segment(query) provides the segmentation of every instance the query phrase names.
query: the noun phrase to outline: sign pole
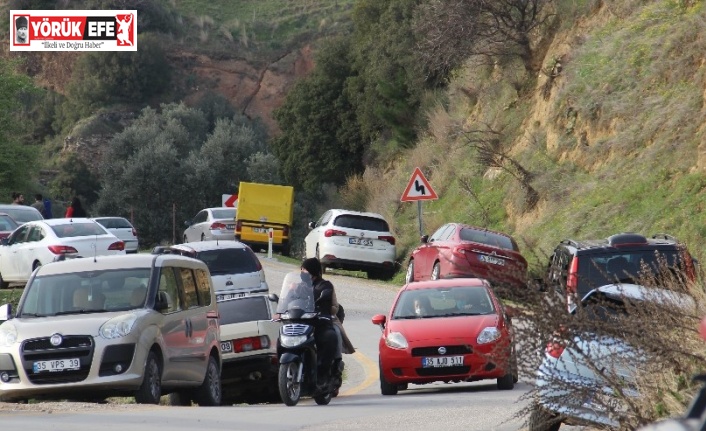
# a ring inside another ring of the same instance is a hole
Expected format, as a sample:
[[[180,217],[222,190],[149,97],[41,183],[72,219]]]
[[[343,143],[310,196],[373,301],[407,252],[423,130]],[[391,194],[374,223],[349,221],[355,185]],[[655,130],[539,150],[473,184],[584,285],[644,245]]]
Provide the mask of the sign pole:
[[[438,196],[425,176],[419,167],[416,167],[402,195],[401,200],[403,202],[410,202],[417,201],[419,231],[420,237],[424,235],[422,217],[422,200],[434,200],[438,199]]]
[[[424,235],[423,231],[422,216],[422,201],[420,200],[417,201],[418,207],[418,211],[419,229],[419,233],[420,237]]]

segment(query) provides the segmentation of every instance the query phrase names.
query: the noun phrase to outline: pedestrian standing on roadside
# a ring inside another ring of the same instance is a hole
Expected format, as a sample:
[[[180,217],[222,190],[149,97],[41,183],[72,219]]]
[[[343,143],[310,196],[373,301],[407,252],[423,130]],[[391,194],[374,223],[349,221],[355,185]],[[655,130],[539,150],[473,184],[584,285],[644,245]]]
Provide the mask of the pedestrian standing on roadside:
[[[18,192],[13,192],[12,195],[12,200],[13,200],[12,204],[17,205],[24,205],[24,195]]]
[[[42,194],[35,194],[35,201],[31,206],[36,209],[41,213],[43,218],[46,219],[48,218],[46,212]]]
[[[83,208],[81,202],[78,197],[74,197],[71,202],[70,206],[67,209],[65,216],[65,218],[82,217],[86,217],[87,215],[86,211]]]

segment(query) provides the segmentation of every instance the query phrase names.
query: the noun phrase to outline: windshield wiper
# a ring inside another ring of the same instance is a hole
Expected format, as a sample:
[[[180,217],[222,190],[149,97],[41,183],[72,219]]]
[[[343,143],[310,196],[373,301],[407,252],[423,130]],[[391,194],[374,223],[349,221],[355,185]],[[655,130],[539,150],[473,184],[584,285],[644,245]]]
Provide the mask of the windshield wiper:
[[[17,317],[23,318],[21,317],[45,317],[49,316],[47,314],[31,313],[22,313],[22,314]]]
[[[88,314],[98,312],[104,310],[86,309],[80,309],[78,310],[74,310],[62,311],[54,313],[53,316],[65,315],[72,314]]]

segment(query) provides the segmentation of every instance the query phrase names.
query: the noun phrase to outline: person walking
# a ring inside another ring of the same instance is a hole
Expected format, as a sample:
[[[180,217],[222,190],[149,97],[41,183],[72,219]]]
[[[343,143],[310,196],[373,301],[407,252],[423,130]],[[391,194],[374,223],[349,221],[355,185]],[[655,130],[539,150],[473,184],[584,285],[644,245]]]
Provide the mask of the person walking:
[[[46,213],[46,209],[43,201],[43,197],[42,194],[35,194],[35,201],[31,206],[39,211],[44,219],[45,219],[49,218]]]
[[[70,206],[66,209],[65,218],[82,217],[86,217],[87,215],[86,211],[83,208],[81,202],[78,197],[74,197],[71,202]]]

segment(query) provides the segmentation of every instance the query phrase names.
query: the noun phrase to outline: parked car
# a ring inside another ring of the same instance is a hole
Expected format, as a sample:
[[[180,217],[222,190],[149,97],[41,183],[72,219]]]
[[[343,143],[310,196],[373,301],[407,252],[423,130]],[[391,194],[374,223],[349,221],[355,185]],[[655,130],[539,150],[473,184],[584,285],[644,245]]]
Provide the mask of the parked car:
[[[29,279],[32,272],[41,265],[52,262],[62,255],[91,257],[108,255],[125,254],[124,243],[96,222],[86,218],[75,218],[71,219],[61,218],[27,222],[14,231],[8,238],[0,240],[0,288],[6,288],[9,282],[24,283]]]
[[[125,249],[126,253],[137,253],[139,250],[139,241],[137,231],[130,222],[130,221],[122,217],[97,217],[91,219],[102,225],[106,230],[114,235],[125,243]]]
[[[461,382],[488,379],[496,379],[498,389],[506,390],[513,389],[517,376],[512,324],[503,305],[495,295],[489,283],[482,279],[459,278],[409,283],[401,288],[388,315],[377,315],[372,318],[373,323],[382,327],[382,335],[379,342],[380,387],[382,395],[395,395],[399,389],[405,389],[409,383],[422,384],[441,381],[446,382]]]
[[[305,258],[315,257],[319,259],[323,269],[334,268],[366,271],[369,278],[389,279],[393,276],[397,269],[395,261],[396,257],[395,238],[391,232],[387,221],[379,214],[368,212],[361,212],[338,209],[332,209],[325,212],[317,222],[309,222],[310,231],[305,238]]]
[[[35,221],[44,219],[41,213],[37,209],[30,206],[9,204],[0,204],[0,213],[5,213],[9,215],[19,224],[23,224],[30,221]]]
[[[265,294],[254,294],[246,297],[225,299],[218,302],[221,334],[221,353],[223,357],[223,366],[221,376],[223,391],[223,404],[231,404],[241,402],[279,402],[277,340],[281,322],[272,320],[274,312],[273,303]]]
[[[0,239],[7,238],[11,232],[15,230],[19,225],[11,216],[5,213],[0,213]]]
[[[203,405],[219,405],[221,400],[220,372],[221,362],[217,305],[208,270],[202,261],[181,256],[138,254],[69,259],[44,265],[33,273],[25,288],[14,316],[8,303],[0,308],[0,351],[0,401],[19,401],[34,398],[64,398],[79,397],[98,399],[114,396],[134,396],[137,403],[158,404],[162,394],[176,392]]]
[[[569,310],[592,289],[616,282],[633,282],[646,275],[644,269],[649,268],[653,276],[658,276],[665,270],[672,271],[693,281],[696,276],[695,260],[683,246],[673,236],[665,234],[657,234],[648,239],[642,235],[634,233],[618,233],[605,239],[580,241],[569,239],[561,241],[556,247],[550,259],[546,279],[550,289],[555,289],[566,296],[567,309]]]
[[[185,222],[186,228],[183,234],[183,243],[189,242],[213,240],[235,240],[235,220],[236,208],[230,207],[218,207],[216,208],[207,208],[200,211],[192,219]]]
[[[244,296],[254,293],[266,293],[270,290],[265,277],[264,270],[256,254],[246,245],[238,241],[214,241],[192,242],[172,246],[167,249],[171,252],[199,259],[207,264],[212,278],[218,301]]]
[[[422,244],[412,251],[408,261],[405,282],[461,277],[474,277],[487,279],[493,285],[502,285],[517,288],[527,286],[527,262],[520,252],[517,243],[510,235],[460,223],[448,223],[437,229],[431,237],[421,236]]]
[[[624,401],[615,395],[615,382],[619,382],[623,395],[628,398],[639,398],[640,394],[636,383],[636,370],[645,356],[636,348],[617,335],[618,331],[612,331],[611,335],[595,330],[602,325],[598,322],[593,329],[584,322],[579,330],[571,334],[566,341],[559,330],[556,339],[548,342],[543,360],[536,373],[535,387],[538,395],[532,407],[529,422],[529,431],[558,431],[561,424],[576,425],[602,428],[616,428],[620,425],[614,417],[614,413],[624,411]],[[606,322],[614,319],[613,325],[619,327],[629,323],[631,309],[651,310],[660,314],[670,312],[668,307],[674,307],[678,309],[693,310],[695,303],[691,297],[670,290],[627,283],[605,285],[592,290],[581,299],[581,306],[574,304],[570,312],[573,316],[581,309],[585,310],[586,321]],[[647,303],[652,304],[649,309]]]

